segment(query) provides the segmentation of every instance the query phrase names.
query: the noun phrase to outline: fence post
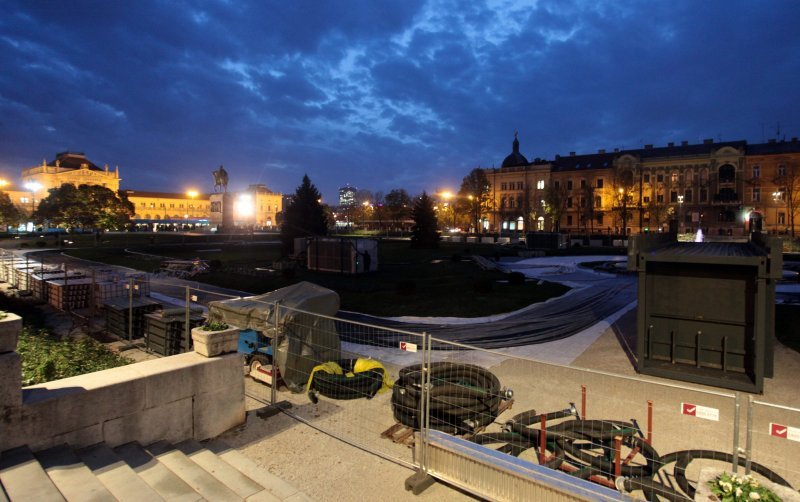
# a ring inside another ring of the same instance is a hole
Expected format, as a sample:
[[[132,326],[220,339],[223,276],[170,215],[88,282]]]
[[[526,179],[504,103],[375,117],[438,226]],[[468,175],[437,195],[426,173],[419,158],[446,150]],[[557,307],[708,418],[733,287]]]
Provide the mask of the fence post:
[[[133,296],[134,280],[132,277],[129,281],[129,301],[128,324],[128,339],[129,345],[132,341],[133,335]]]
[[[737,473],[739,454],[739,443],[740,423],[739,425],[740,416],[741,396],[739,391],[736,391],[735,395],[734,416],[733,446],[732,457],[733,455],[732,467],[732,471],[735,475]]]
[[[277,368],[277,349],[279,324],[279,313],[280,303],[276,302],[273,307],[274,317],[274,330],[271,342],[272,348],[272,375],[270,389],[270,404],[274,406],[277,402],[278,371]]]
[[[191,300],[190,287],[188,284],[185,288],[185,334],[184,332],[186,352],[188,352],[191,345],[191,339],[190,316],[190,302]]]
[[[420,472],[427,474],[428,470],[428,445],[429,439],[430,417],[429,409],[430,403],[430,335],[426,332],[422,333],[423,341],[422,364],[421,369],[422,373],[421,377],[422,386],[420,400],[420,414],[419,418],[420,432]]]
[[[748,395],[747,424],[746,434],[745,467],[745,474],[749,475],[751,471],[752,445],[753,419],[753,395]]]

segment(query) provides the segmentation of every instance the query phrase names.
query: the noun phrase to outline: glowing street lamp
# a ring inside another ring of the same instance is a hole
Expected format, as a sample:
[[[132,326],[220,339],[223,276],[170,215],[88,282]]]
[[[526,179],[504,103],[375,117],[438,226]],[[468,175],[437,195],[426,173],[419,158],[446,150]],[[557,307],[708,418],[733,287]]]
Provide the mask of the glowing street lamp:
[[[454,203],[449,202],[455,195],[449,191],[445,191],[440,193],[441,197],[444,198],[446,207],[448,204],[452,212],[453,218],[452,231],[455,231],[456,225],[456,216],[455,207]]]
[[[35,182],[28,182],[24,187],[31,191],[31,217],[35,209],[35,193],[42,188],[42,184]]]

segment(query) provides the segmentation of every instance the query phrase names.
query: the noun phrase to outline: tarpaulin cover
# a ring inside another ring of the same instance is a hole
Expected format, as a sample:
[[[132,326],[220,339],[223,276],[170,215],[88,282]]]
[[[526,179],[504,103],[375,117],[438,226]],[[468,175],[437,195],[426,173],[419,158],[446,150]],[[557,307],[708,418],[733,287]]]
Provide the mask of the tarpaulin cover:
[[[294,392],[301,392],[313,368],[319,364],[340,358],[340,341],[333,320],[322,316],[334,316],[339,309],[340,301],[336,292],[309,282],[300,283],[260,295],[238,299],[209,302],[209,321],[221,321],[243,329],[253,329],[272,339],[275,363],[287,387]],[[277,337],[275,330],[277,324]]]

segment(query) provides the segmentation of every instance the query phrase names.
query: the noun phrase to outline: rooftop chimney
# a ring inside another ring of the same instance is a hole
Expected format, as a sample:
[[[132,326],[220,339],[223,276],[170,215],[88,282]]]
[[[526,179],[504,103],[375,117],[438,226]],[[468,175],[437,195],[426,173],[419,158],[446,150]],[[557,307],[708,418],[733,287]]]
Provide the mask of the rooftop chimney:
[[[556,160],[558,160],[562,157],[558,154],[556,154],[555,157]]]
[[[604,149],[599,149],[598,152],[600,154],[605,154],[606,152],[606,150]]]
[[[573,157],[576,155],[576,152],[572,151],[573,152],[569,152],[569,155]]]
[[[669,142],[667,146],[670,147],[674,147],[674,142]]]

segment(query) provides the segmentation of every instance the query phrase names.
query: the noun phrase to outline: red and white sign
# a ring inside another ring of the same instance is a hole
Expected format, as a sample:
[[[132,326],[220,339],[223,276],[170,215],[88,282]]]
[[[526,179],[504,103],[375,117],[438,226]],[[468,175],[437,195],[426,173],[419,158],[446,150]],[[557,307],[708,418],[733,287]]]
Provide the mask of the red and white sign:
[[[719,410],[715,408],[707,407],[689,403],[681,403],[681,414],[714,421],[719,421]]]
[[[770,423],[770,435],[775,437],[787,439],[794,441],[800,442],[800,428],[790,427],[782,424]]]
[[[413,343],[407,342],[400,342],[400,349],[404,351],[415,352],[417,352],[417,345]]]

